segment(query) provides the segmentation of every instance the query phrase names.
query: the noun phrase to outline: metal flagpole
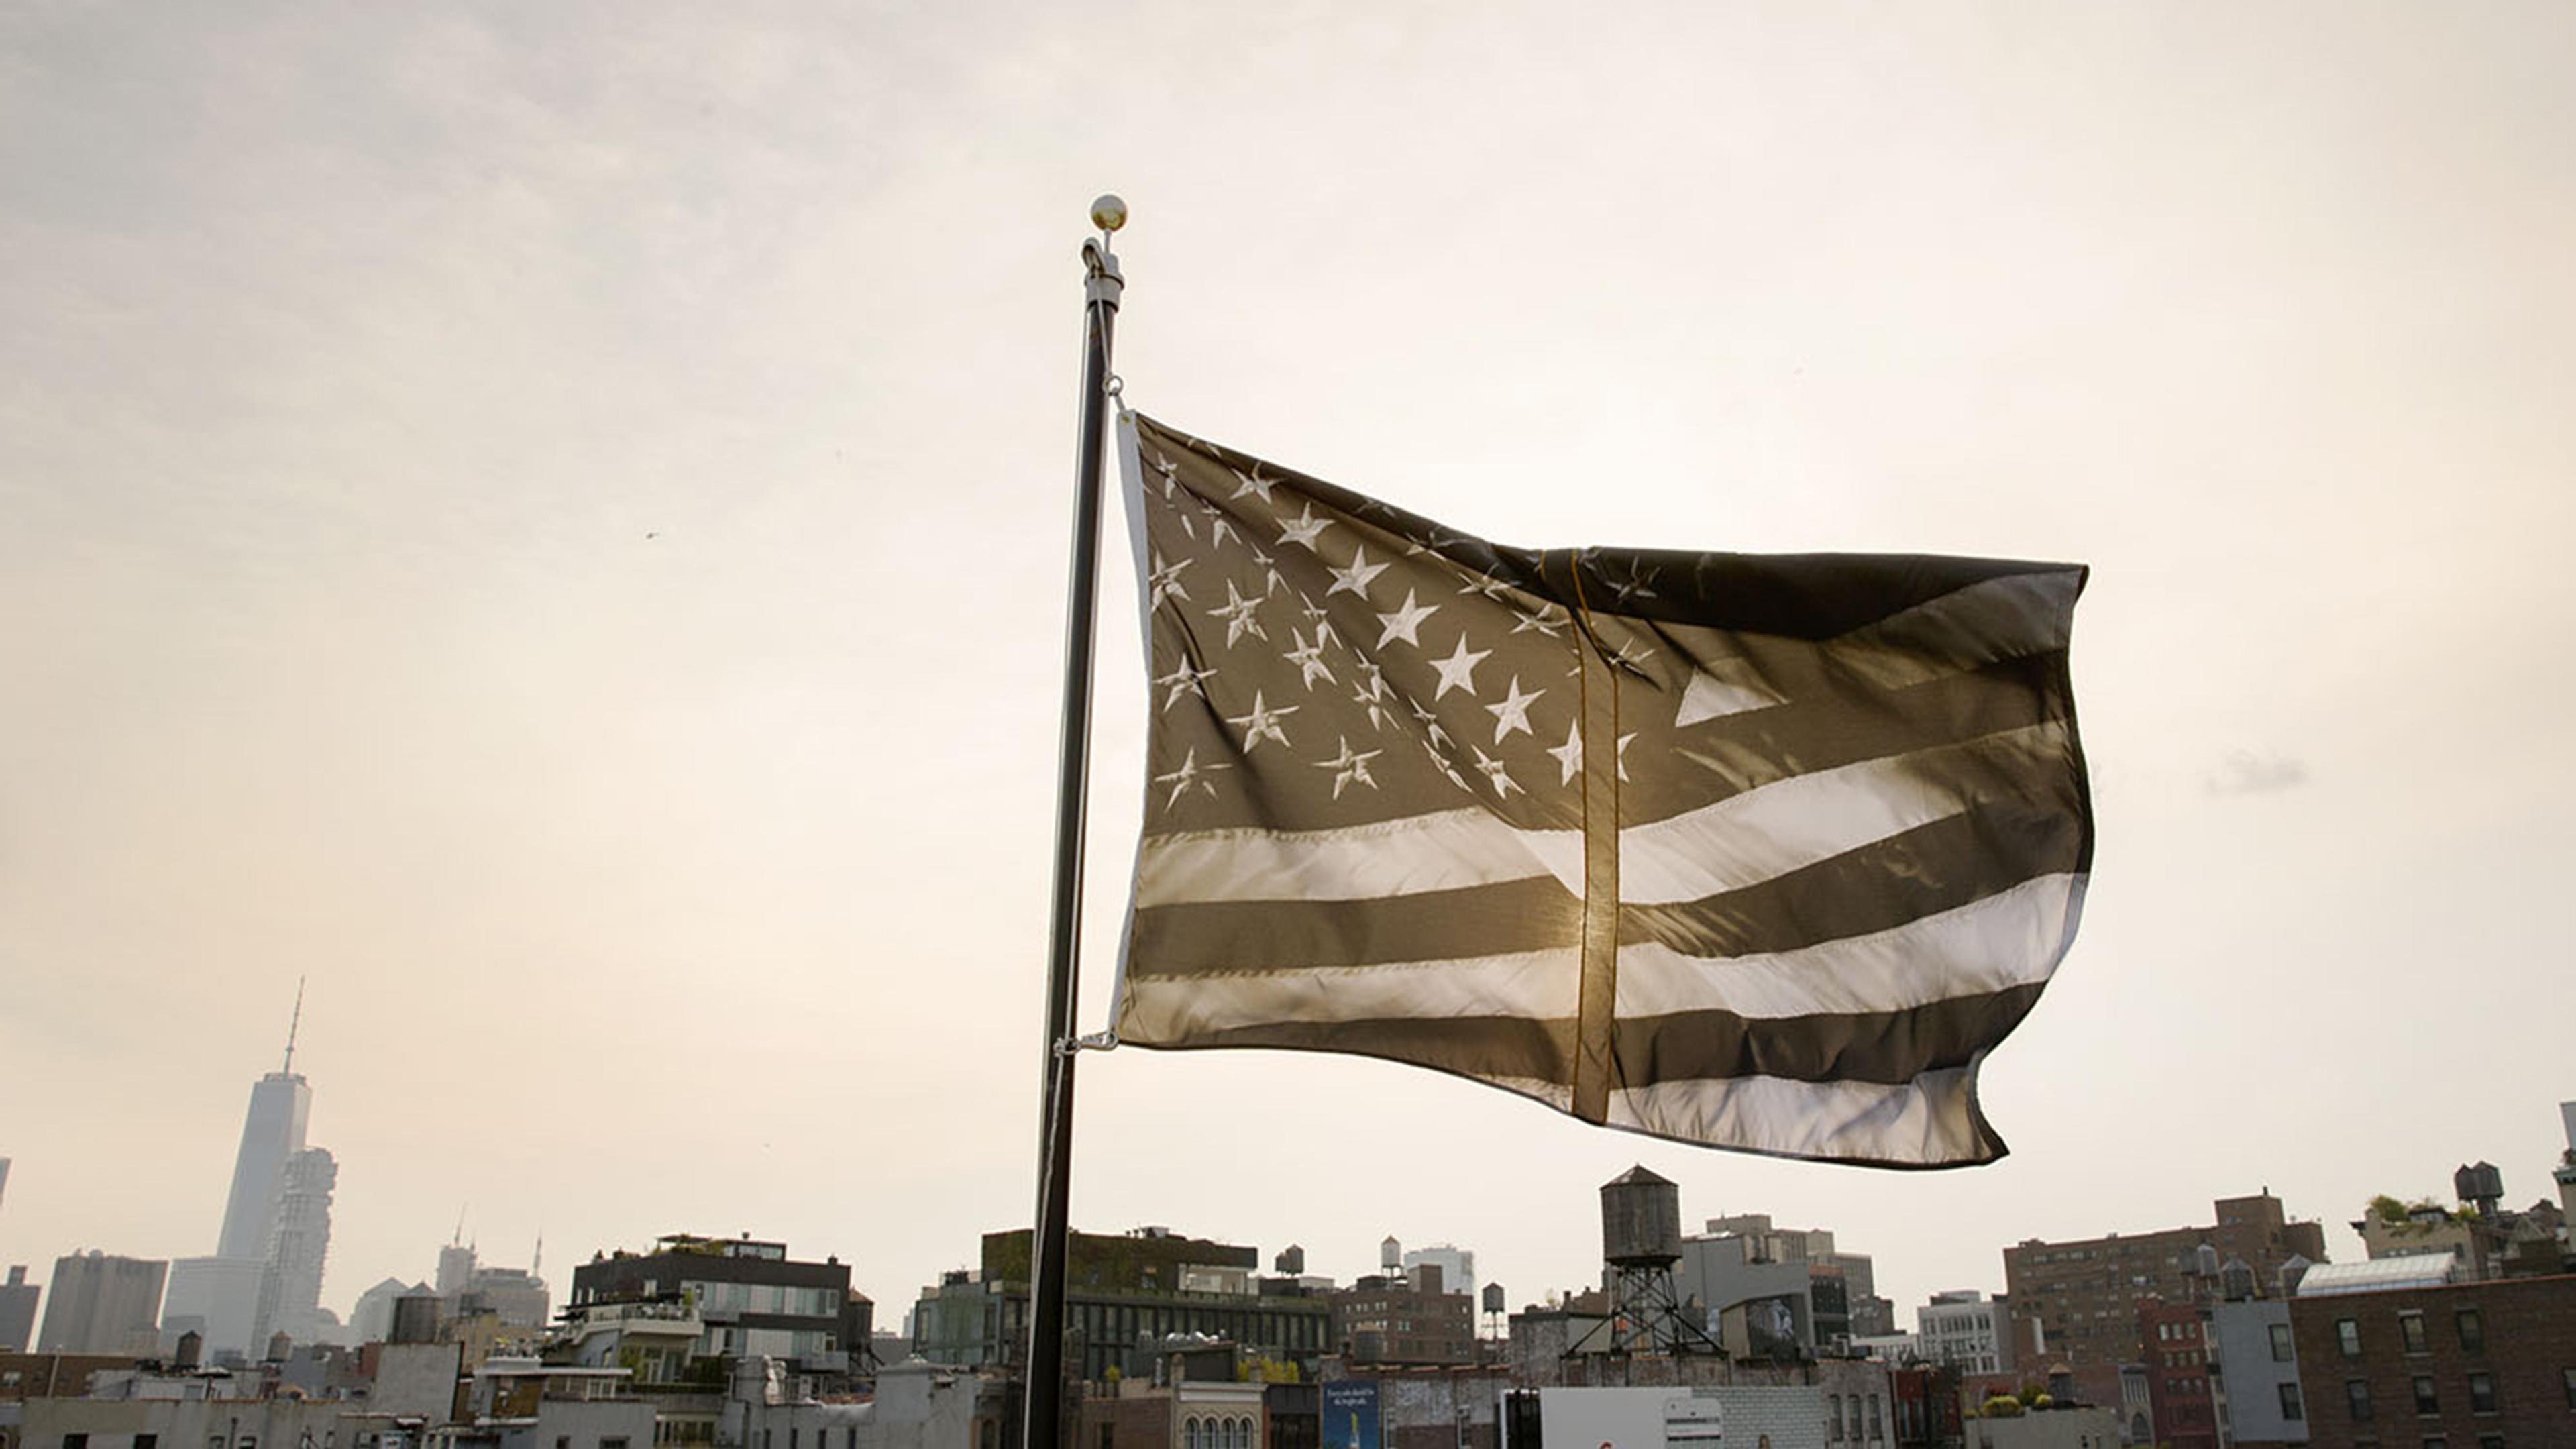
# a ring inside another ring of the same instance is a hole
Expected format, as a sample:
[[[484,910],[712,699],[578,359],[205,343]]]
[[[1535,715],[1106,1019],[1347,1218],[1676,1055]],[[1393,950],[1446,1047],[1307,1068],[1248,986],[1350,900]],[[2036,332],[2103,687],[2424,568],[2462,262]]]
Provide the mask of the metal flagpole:
[[[1031,1284],[1021,1449],[1060,1449],[1067,1441],[1064,1423],[1064,1298],[1076,1050],[1074,1023],[1078,991],[1078,959],[1097,564],[1112,332],[1123,283],[1108,237],[1126,222],[1126,205],[1112,194],[1095,200],[1090,216],[1102,233],[1081,248],[1086,268],[1085,340],[1075,522],[1069,591],[1056,844],[1037,1203],[1031,1242]]]

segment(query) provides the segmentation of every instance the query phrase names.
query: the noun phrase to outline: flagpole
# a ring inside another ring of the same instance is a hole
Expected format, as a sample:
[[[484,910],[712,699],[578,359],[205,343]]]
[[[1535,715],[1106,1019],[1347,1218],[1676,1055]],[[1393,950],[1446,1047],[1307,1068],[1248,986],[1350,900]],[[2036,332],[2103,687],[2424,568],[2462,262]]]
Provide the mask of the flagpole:
[[[1067,1442],[1064,1422],[1064,1307],[1076,1050],[1074,1023],[1078,992],[1079,939],[1098,546],[1113,322],[1124,283],[1109,238],[1126,221],[1126,205],[1112,194],[1094,200],[1090,218],[1102,231],[1081,248],[1086,270],[1084,363],[1076,476],[1076,510],[1069,586],[1047,1018],[1045,1033],[1037,1204],[1031,1239],[1031,1276],[1021,1449],[1061,1449]]]

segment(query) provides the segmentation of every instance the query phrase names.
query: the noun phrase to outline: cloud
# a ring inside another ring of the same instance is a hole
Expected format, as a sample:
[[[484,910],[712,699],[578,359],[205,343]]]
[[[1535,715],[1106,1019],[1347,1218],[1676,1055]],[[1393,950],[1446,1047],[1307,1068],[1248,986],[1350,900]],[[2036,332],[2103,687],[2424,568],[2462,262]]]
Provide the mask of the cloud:
[[[2291,756],[2259,755],[2247,749],[2229,752],[2217,769],[2205,777],[2205,789],[2212,795],[2246,795],[2278,792],[2302,786],[2308,778],[2305,764]]]

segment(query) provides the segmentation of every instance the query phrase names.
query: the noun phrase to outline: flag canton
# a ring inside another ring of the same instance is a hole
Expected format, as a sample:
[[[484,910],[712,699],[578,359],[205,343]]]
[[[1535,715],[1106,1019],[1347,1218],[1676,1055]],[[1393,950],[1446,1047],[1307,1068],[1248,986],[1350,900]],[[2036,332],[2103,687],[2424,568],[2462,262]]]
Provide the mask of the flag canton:
[[[1584,681],[1580,635],[1588,627],[1620,667],[1641,719],[1667,685],[1651,630],[1624,618],[1572,609],[1548,580],[1548,558],[1451,532],[1405,511],[1138,419],[1143,480],[1145,596],[1150,619],[1154,721],[1147,833],[1251,828],[1315,830],[1473,807],[1529,828],[1571,828],[1579,822]],[[1652,592],[1652,567],[1593,581],[1613,601]],[[1576,578],[1570,552],[1557,558],[1560,577]]]

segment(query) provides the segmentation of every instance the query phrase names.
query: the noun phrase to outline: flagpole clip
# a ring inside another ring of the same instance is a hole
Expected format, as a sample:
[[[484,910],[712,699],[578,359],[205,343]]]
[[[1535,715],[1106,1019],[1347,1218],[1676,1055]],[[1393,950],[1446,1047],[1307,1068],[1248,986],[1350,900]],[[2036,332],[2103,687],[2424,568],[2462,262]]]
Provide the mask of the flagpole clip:
[[[1113,1029],[1059,1040],[1056,1044],[1056,1051],[1059,1056],[1069,1056],[1084,1050],[1114,1050],[1119,1044],[1117,1033]]]

